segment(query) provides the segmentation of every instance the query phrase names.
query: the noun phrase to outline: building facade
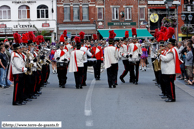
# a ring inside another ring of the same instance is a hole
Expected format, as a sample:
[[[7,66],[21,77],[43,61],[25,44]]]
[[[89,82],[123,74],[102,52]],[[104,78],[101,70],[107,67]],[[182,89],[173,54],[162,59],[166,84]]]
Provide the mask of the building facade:
[[[178,29],[178,35],[179,41],[181,41],[185,39],[186,38],[192,38],[190,37],[194,35],[194,1],[192,0],[182,0],[179,2],[181,2],[180,6],[178,8],[178,15],[179,13],[178,22],[179,22]],[[188,36],[187,33],[183,32],[181,28],[185,26],[187,26],[187,22],[193,29],[193,30],[188,32]],[[186,16],[186,20],[184,22],[181,17],[182,13],[183,14]],[[188,16],[188,15],[192,15],[193,17],[191,21],[189,21]]]
[[[160,29],[160,28],[162,25],[162,20],[164,17],[168,17],[168,12],[169,14],[169,15],[174,17],[178,20],[178,17],[180,17],[178,14],[178,8],[180,4],[179,0],[174,0],[172,5],[169,9],[169,13],[168,10],[165,5],[164,0],[148,0],[148,22],[149,30],[152,35],[155,33],[155,29]],[[177,24],[175,28],[175,37],[177,40],[178,32],[178,27],[179,25]],[[158,18],[156,20],[152,20],[153,17],[152,16],[154,13]],[[177,23],[180,22],[178,21],[177,21]]]
[[[80,31],[84,31],[86,35],[86,39],[90,39],[92,38],[92,34],[97,33],[99,39],[103,38],[103,37],[99,31],[105,29],[131,29],[132,27],[141,28],[145,28],[146,30],[146,25],[143,23],[147,23],[148,19],[147,6],[147,0],[57,0],[57,8],[58,40],[64,29],[68,31],[71,38],[79,34]]]
[[[40,31],[47,30],[50,34],[44,37],[47,38],[45,39],[54,41],[56,37],[57,28],[56,19],[56,0],[6,0],[1,0],[0,5],[0,39],[4,39],[6,37],[9,39],[13,38],[13,33],[17,32],[20,34],[26,33],[26,32],[31,31],[38,32],[36,31],[42,32]]]

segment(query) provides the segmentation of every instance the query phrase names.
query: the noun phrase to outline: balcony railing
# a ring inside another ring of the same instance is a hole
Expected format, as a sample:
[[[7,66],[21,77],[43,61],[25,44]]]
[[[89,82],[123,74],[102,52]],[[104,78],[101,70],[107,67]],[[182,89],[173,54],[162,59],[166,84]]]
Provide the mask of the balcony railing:
[[[194,4],[189,4],[191,5],[185,4],[183,4],[182,7],[182,12],[193,13],[194,13]]]

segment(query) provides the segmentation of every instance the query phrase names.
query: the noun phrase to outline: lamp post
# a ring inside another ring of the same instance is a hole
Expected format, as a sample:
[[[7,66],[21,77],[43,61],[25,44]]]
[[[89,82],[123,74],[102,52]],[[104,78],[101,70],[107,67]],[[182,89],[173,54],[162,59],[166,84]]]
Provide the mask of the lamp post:
[[[188,19],[184,13],[183,15],[182,13],[181,18],[185,23],[186,21],[187,31],[187,40],[188,38],[188,32],[190,21],[192,21],[193,17],[190,13],[188,16]]]
[[[169,12],[171,5],[172,7],[173,1],[174,0],[167,0],[163,3],[165,4],[167,9],[168,9],[168,18],[169,16]]]

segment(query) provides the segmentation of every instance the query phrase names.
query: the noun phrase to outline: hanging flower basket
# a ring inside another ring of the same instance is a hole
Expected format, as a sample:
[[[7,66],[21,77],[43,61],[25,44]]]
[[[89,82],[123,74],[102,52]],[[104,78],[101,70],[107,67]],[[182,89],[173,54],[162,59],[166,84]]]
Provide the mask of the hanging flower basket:
[[[171,16],[169,17],[164,17],[162,20],[162,26],[167,27],[176,27],[177,25],[177,19],[176,21],[175,17]]]
[[[193,27],[191,26],[187,26],[183,25],[181,28],[182,35],[183,34],[187,34],[187,32],[190,33],[194,31]]]

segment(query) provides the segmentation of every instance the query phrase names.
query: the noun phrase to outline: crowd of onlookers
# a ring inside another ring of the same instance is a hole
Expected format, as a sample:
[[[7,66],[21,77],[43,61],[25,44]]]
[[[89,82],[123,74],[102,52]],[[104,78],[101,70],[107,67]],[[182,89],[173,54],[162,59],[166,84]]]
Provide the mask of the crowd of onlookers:
[[[178,51],[179,55],[183,62],[180,67],[181,67],[181,73],[182,71],[181,75],[180,75],[176,77],[180,79],[181,80],[185,80],[186,84],[189,85],[193,85],[194,83],[193,74],[194,76],[194,54],[193,56],[194,52],[194,37],[193,35],[191,39],[186,39],[182,41],[180,41],[177,43]]]
[[[0,86],[3,88],[7,88],[11,86],[13,86],[12,82],[7,78],[9,66],[10,65],[10,61],[12,49],[12,44],[13,44],[12,40],[8,41],[0,42]]]

